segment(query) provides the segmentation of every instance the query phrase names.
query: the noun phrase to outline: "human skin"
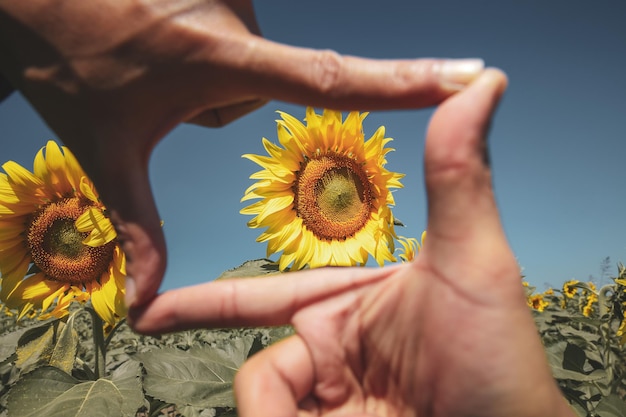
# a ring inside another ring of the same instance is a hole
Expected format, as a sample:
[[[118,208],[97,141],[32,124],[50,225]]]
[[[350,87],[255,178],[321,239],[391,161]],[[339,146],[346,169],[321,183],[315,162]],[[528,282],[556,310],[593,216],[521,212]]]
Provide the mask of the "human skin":
[[[508,81],[500,71],[488,68],[477,80],[439,106],[430,122],[425,151],[425,174],[428,197],[428,234],[424,247],[413,262],[382,268],[325,268],[251,280],[227,280],[166,292],[141,309],[135,309],[129,318],[138,331],[148,333],[199,327],[279,325],[292,324],[297,334],[258,353],[243,365],[234,382],[239,416],[294,416],[539,417],[575,417],[552,377],[521,283],[519,268],[502,229],[494,197],[488,163],[486,137],[489,123]]]
[[[129,321],[142,333],[157,333],[196,327],[274,325],[291,323],[297,334],[255,355],[239,372],[235,386],[241,416],[321,415],[440,416],[573,416],[553,380],[520,283],[519,270],[501,228],[485,156],[487,126],[507,82],[498,70],[482,70],[481,62],[429,60],[373,61],[275,44],[260,38],[249,1],[70,1],[34,0],[26,2],[0,0],[0,72],[25,96],[75,154],[100,191],[127,255]],[[218,282],[156,294],[165,266],[165,245],[148,179],[147,166],[152,148],[175,125],[190,120],[210,126],[222,126],[271,99],[338,109],[416,108],[440,104],[430,124],[425,154],[425,169],[429,203],[428,240],[416,261],[383,269],[331,268],[253,280]]]
[[[131,308],[148,302],[158,291],[166,265],[166,247],[148,177],[148,163],[153,146],[180,122],[189,121],[215,127],[223,125],[255,109],[270,99],[337,109],[371,109],[416,108],[435,105],[461,89],[483,69],[480,60],[420,60],[378,61],[338,55],[334,52],[296,48],[268,41],[260,37],[250,0],[161,0],[157,1],[121,0],[66,1],[44,0],[20,1],[0,0],[0,72],[25,96],[64,143],[69,146],[95,184],[110,213],[127,258],[126,302]]]

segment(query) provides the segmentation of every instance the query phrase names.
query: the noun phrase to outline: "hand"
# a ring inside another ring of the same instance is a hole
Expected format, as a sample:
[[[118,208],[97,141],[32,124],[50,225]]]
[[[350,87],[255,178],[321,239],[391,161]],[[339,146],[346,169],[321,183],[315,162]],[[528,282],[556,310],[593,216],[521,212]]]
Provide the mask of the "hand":
[[[347,415],[352,416],[482,416],[487,417],[574,416],[554,382],[521,285],[520,271],[503,232],[493,194],[487,156],[486,134],[490,121],[507,81],[498,70],[487,70],[465,90],[444,102],[434,114],[427,136],[425,162],[429,214],[427,242],[414,262],[380,269],[346,268],[327,268],[264,278],[222,281],[166,292],[142,309],[135,309],[129,319],[137,330],[148,333],[208,326],[247,326],[293,324],[297,334],[253,356],[241,369],[235,383],[239,416]]]
[[[25,95],[63,142],[70,147],[94,182],[110,212],[128,261],[127,305],[140,305],[151,299],[158,289],[165,269],[165,244],[148,177],[148,162],[152,148],[167,132],[183,121],[191,121],[209,126],[221,126],[255,109],[271,98],[314,106],[347,109],[413,108],[437,104],[459,90],[482,70],[482,62],[428,60],[376,61],[340,56],[333,52],[301,49],[273,43],[260,38],[250,0],[209,1],[205,0],[166,1],[97,0],[86,2],[65,2],[62,7],[52,0],[34,0],[26,2],[0,1],[0,49],[4,50],[0,71]]]

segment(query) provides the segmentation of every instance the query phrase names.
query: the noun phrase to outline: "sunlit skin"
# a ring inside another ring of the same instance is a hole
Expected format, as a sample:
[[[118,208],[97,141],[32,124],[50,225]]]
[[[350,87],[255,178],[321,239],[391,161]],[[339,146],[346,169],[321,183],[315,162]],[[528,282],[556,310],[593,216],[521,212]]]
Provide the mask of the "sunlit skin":
[[[415,261],[385,268],[328,268],[244,281],[223,281],[166,292],[142,310],[134,310],[130,317],[135,328],[146,333],[197,327],[294,324],[297,334],[253,356],[240,370],[235,385],[240,416],[468,416],[501,417],[574,416],[553,379],[528,304],[517,263],[503,232],[493,194],[490,168],[485,164],[486,134],[493,113],[507,82],[498,70],[486,70],[473,84],[440,106],[430,122],[425,151],[425,172],[428,195],[428,235]]]
[[[94,182],[115,223],[128,258],[127,271],[132,280],[127,285],[127,303],[140,306],[156,294],[166,266],[165,243],[149,182],[148,163],[152,147],[177,124],[188,121],[214,127],[226,124],[274,99],[318,107],[349,110],[417,108],[435,105],[461,89],[483,68],[481,62],[426,59],[404,60],[372,60],[340,55],[332,51],[297,48],[265,40],[260,36],[250,0],[165,0],[161,1],[103,0],[65,2],[62,7],[54,0],[11,1],[0,0],[0,71],[30,102],[64,143],[70,147]]]
[[[378,62],[277,45],[256,37],[252,7],[244,1],[166,2],[141,4],[131,0],[58,3],[47,0],[23,2],[0,0],[0,46],[9,58],[1,60],[1,71],[24,93],[60,137],[72,147],[110,207],[130,259],[128,270],[134,281],[130,321],[139,332],[156,333],[194,327],[294,324],[297,334],[253,356],[238,373],[235,388],[240,416],[462,416],[503,417],[574,416],[562,397],[552,377],[520,283],[519,270],[503,233],[491,187],[491,172],[486,164],[486,129],[507,81],[501,72],[468,65],[454,71],[441,60]],[[227,123],[270,97],[321,107],[348,109],[413,108],[438,104],[448,98],[437,110],[430,124],[425,153],[425,169],[428,198],[428,239],[414,262],[383,268],[330,268],[245,281],[226,281],[170,291],[154,298],[165,264],[165,248],[148,181],[147,164],[152,146],[173,126],[192,117],[212,126]]]

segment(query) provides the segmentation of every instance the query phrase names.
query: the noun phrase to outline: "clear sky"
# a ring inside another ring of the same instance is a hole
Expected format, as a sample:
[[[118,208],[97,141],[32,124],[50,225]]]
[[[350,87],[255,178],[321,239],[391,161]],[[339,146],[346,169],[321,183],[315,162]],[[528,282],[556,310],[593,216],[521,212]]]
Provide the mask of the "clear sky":
[[[612,275],[618,261],[626,262],[626,42],[626,3],[622,0],[478,1],[399,1],[317,0],[311,3],[276,0],[254,2],[263,34],[270,39],[299,46],[333,49],[341,53],[381,58],[448,57],[479,57],[508,73],[510,85],[494,123],[490,138],[496,193],[507,235],[528,280],[542,289],[548,284],[559,286],[569,278],[588,279],[590,275],[599,276],[601,260],[610,255]],[[261,168],[240,156],[245,153],[263,154],[261,137],[276,141],[275,110],[287,111],[302,120],[305,108],[276,101],[222,129],[209,129],[186,125],[178,127],[157,146],[150,165],[152,182],[168,243],[169,263],[163,289],[207,281],[246,260],[265,257],[265,245],[254,242],[260,231],[245,227],[250,217],[239,214],[243,192],[252,183],[248,176]],[[432,110],[372,112],[365,122],[366,137],[383,124],[396,151],[388,155],[388,169],[405,173],[404,188],[397,191],[395,215],[408,226],[397,231],[402,235],[419,237],[427,222],[422,169],[424,134]],[[12,159],[31,169],[35,153],[53,134],[18,93],[0,104],[0,162]]]

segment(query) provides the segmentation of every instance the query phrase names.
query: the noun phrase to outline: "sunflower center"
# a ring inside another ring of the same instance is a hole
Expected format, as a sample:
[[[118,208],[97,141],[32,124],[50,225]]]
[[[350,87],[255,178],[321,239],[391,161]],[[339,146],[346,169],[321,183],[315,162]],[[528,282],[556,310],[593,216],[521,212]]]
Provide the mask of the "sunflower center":
[[[372,190],[366,173],[358,163],[353,159],[343,155],[329,154],[309,160],[304,164],[298,175],[295,192],[295,199],[294,203],[297,214],[302,218],[304,225],[320,239],[329,240],[344,240],[354,235],[364,227],[370,217],[372,209]]]
[[[76,198],[66,198],[48,204],[35,213],[28,227],[27,240],[33,262],[50,279],[71,284],[78,285],[97,280],[106,272],[113,257],[115,243],[111,242],[99,247],[91,247],[81,243],[89,234],[80,232],[75,227],[75,220],[91,206],[89,202]]]

